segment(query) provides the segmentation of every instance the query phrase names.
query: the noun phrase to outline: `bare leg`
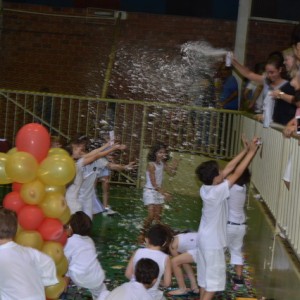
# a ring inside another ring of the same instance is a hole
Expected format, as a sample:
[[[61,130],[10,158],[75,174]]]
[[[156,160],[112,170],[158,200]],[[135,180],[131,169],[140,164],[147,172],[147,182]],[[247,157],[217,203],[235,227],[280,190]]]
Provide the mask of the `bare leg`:
[[[201,288],[201,295],[200,300],[212,300],[214,296],[215,292],[209,292],[207,291],[203,288]]]
[[[173,272],[176,278],[179,288],[179,289],[169,292],[170,295],[177,295],[184,294],[188,291],[185,283],[183,273],[181,267],[182,265],[185,270],[191,282],[192,289],[198,288],[192,268],[189,264],[189,263],[193,263],[193,257],[187,252],[186,252],[174,257],[171,260]]]
[[[109,195],[110,183],[109,185],[110,176],[103,176],[105,177],[101,177],[102,185],[102,190],[103,204],[105,208],[109,206]]]
[[[242,276],[243,269],[243,265],[235,265],[235,268],[236,274],[238,277],[239,278],[243,277]]]

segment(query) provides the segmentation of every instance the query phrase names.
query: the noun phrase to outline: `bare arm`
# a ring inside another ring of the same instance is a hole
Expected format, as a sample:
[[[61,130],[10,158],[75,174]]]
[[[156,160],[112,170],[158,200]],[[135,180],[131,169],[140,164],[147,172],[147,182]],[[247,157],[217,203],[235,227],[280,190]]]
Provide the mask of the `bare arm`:
[[[244,171],[248,166],[255,155],[259,146],[257,143],[258,139],[257,138],[253,138],[252,142],[249,147],[249,150],[243,160],[241,161],[233,172],[227,178],[230,187],[235,183],[242,174]]]
[[[125,273],[126,278],[128,278],[130,280],[134,274],[134,267],[133,260],[135,253],[131,256],[131,257],[127,266]]]
[[[248,150],[248,143],[244,136],[242,136],[242,140],[244,145],[244,149],[235,157],[230,161],[222,171],[223,178],[225,178],[235,169],[237,165],[244,157],[247,154]]]
[[[220,107],[224,107],[227,104],[231,102],[238,96],[238,92],[236,91],[235,91],[229,95],[224,101],[220,102],[219,102],[216,104]]]
[[[283,135],[286,137],[291,137],[294,132],[296,131],[297,123],[296,118],[293,118],[293,119],[289,121],[287,125],[284,127],[283,131]]]
[[[172,277],[172,273],[170,257],[167,257],[166,262],[165,269],[163,277],[163,281],[162,279],[161,284],[163,287],[167,287],[170,286]]]
[[[126,146],[124,145],[116,144],[108,148],[108,143],[103,146],[92,151],[83,156],[83,166],[87,165],[102,157],[104,157],[108,155],[110,153],[116,150],[122,150],[126,148]],[[102,150],[105,149],[107,150]]]
[[[284,93],[279,89],[274,91],[273,92],[272,90],[271,95],[275,100],[280,99],[288,103],[292,104],[294,99],[294,97],[295,96]]]
[[[110,162],[107,164],[107,166],[110,170],[119,171],[117,172],[124,171],[129,171],[137,168],[137,166],[136,162],[132,161],[134,162],[129,162],[127,165],[117,164]]]
[[[255,73],[243,65],[238,62],[234,57],[232,60],[232,64],[237,71],[244,77],[245,77],[250,80],[254,81],[258,83],[263,84],[264,80],[264,76],[259,74]]]

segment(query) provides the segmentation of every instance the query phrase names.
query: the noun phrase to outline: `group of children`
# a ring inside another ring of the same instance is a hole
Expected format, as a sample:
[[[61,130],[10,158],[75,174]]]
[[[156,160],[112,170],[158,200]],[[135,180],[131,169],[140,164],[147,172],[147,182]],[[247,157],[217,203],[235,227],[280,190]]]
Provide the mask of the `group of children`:
[[[246,230],[244,208],[246,196],[245,184],[249,182],[250,176],[247,169],[259,146],[255,137],[250,143],[244,139],[244,148],[222,171],[216,161],[206,161],[196,168],[196,174],[203,184],[200,190],[203,206],[200,225],[197,233],[183,233],[175,235],[169,227],[161,223],[162,210],[165,200],[170,199],[170,194],[162,189],[163,169],[172,174],[176,172],[178,161],[168,162],[167,146],[160,144],[155,145],[149,152],[146,174],[146,182],[143,193],[143,200],[148,212],[142,233],[146,244],[136,251],[129,260],[125,275],[130,281],[110,292],[105,288],[105,274],[98,259],[94,241],[89,237],[92,227],[92,205],[95,181],[97,172],[105,167],[116,170],[127,170],[133,168],[134,162],[124,166],[111,163],[104,156],[117,149],[124,149],[125,145],[107,144],[90,152],[86,151],[86,138],[81,138],[71,143],[71,153],[76,162],[77,172],[74,180],[67,190],[66,199],[72,212],[70,220],[65,227],[68,237],[64,252],[69,264],[68,271],[65,277],[67,284],[70,280],[78,286],[89,289],[94,300],[135,299],[165,299],[159,287],[170,287],[173,272],[179,285],[178,289],[169,291],[170,296],[178,296],[189,293],[200,294],[200,300],[212,300],[215,292],[225,290],[226,266],[224,252],[225,247],[229,248],[231,255],[231,263],[236,264],[237,283],[242,283],[242,269],[243,263],[242,252],[243,238]],[[0,279],[0,291],[1,299],[26,299],[26,285],[19,290],[23,296],[5,298],[5,293],[13,295],[19,282],[27,281],[29,286],[33,285],[37,287],[31,290],[29,299],[44,299],[43,286],[57,283],[54,263],[45,255],[35,250],[17,245],[13,241],[17,228],[16,214],[1,207],[0,230],[0,262],[1,266]],[[190,281],[190,288],[186,287],[181,266],[185,271]],[[190,263],[197,263],[197,281],[196,279]],[[23,265],[27,272],[13,272],[16,264],[16,270]],[[6,258],[11,251],[16,251],[10,260]],[[17,280],[12,286],[9,278]],[[32,280],[20,278],[24,274]]]

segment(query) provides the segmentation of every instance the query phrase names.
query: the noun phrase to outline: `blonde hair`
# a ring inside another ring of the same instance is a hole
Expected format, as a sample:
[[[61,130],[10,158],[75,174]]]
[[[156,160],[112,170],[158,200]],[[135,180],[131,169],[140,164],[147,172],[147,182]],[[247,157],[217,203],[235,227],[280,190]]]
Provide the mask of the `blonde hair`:
[[[290,77],[291,78],[292,78],[296,75],[297,71],[296,58],[294,51],[292,47],[286,49],[285,48],[282,52],[284,59],[289,56],[293,58],[294,60],[294,64],[292,68],[288,72],[288,73]]]

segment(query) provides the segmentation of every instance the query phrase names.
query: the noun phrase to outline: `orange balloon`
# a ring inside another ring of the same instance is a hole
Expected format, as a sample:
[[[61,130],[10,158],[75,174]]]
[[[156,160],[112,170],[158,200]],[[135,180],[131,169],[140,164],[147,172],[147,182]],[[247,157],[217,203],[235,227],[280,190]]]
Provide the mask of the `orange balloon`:
[[[32,205],[26,205],[19,211],[18,215],[18,219],[20,226],[26,230],[36,230],[42,223],[45,217],[42,211],[38,206]]]
[[[21,188],[20,193],[21,196],[25,203],[26,202],[28,204],[33,204],[31,205],[39,204],[44,198],[46,194],[45,189],[45,187],[43,183],[37,179],[28,183],[24,183]]]
[[[50,299],[58,299],[59,297],[63,292],[66,286],[66,283],[63,277],[59,276],[57,276],[59,283],[58,283],[54,285],[45,287],[45,289],[46,297]]]
[[[52,241],[56,240],[60,238],[63,232],[63,225],[60,220],[52,218],[45,218],[41,224],[40,225],[38,229],[42,236],[45,241]]]
[[[58,264],[63,258],[64,254],[63,247],[60,243],[52,241],[45,241],[41,251],[47,254],[48,255],[54,260],[55,264]]]
[[[59,155],[55,154],[57,155],[52,155],[43,160],[39,167],[38,171],[38,175],[39,179],[47,185],[63,186],[72,181],[76,173],[76,169],[74,161],[70,156],[63,155]]]
[[[43,246],[43,240],[39,232],[35,231],[32,231],[22,230],[18,232],[15,238],[15,242],[23,246],[34,248],[38,250],[41,250]]]
[[[13,179],[13,181],[21,183],[27,183],[33,181],[36,177],[37,176],[38,164],[35,158],[30,154],[26,152],[23,152],[19,151],[17,152],[12,154],[8,156],[5,169],[8,176],[9,177]]]
[[[3,200],[3,206],[8,209],[15,211],[17,213],[26,205],[24,201],[22,199],[19,192],[15,191],[14,191],[5,195],[4,199]]]
[[[49,133],[47,129],[41,125],[36,123],[30,123],[23,126],[18,132],[16,136],[16,146],[18,151],[22,151],[27,152],[31,154],[35,157],[38,162],[41,162],[46,156],[47,158],[48,151],[50,147],[50,137]]]
[[[67,204],[63,195],[57,192],[52,192],[54,193],[47,193],[44,199],[40,204],[40,206],[47,217],[54,218],[59,218],[64,212],[67,208]]]

